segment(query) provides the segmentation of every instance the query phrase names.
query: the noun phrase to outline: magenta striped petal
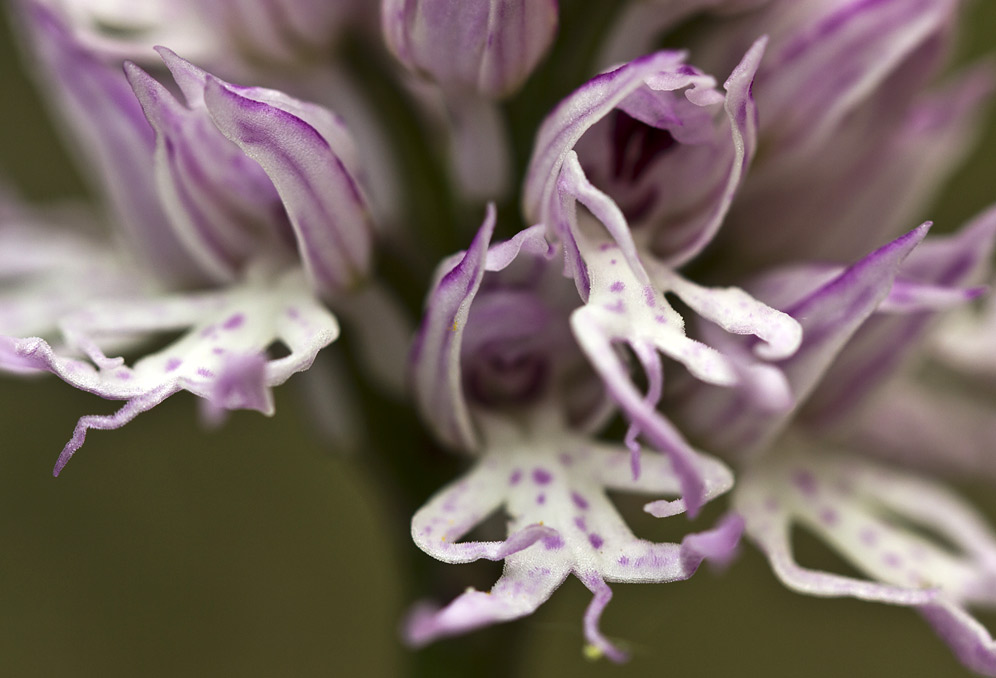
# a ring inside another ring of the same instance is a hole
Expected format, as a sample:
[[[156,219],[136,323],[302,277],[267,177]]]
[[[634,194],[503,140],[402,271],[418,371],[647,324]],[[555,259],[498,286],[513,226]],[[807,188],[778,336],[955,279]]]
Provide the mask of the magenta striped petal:
[[[823,145],[836,126],[925,43],[949,25],[958,4],[956,0],[849,0],[845,2],[813,2],[803,15],[807,18],[773,49],[769,61],[758,76],[758,95],[765,114],[763,136],[767,141],[798,152]]]
[[[280,195],[294,230],[300,255],[315,287],[323,293],[333,295],[354,287],[367,273],[371,260],[372,229],[365,200],[345,161],[336,151],[337,139],[330,139],[299,114],[301,107],[282,106],[271,91],[232,87],[212,77],[208,77],[204,95],[205,104],[219,130],[262,167]]]
[[[23,17],[41,66],[39,76],[44,84],[41,91],[52,98],[56,109],[65,122],[85,166],[84,177],[96,181],[116,214],[118,224],[144,264],[169,284],[203,283],[207,276],[187,253],[166,217],[158,197],[153,176],[154,135],[121,70],[106,65],[77,41],[59,17],[39,2],[26,2]]]
[[[164,208],[169,215],[176,231],[193,258],[218,281],[231,281],[237,276],[243,264],[257,252],[281,247],[280,236],[286,217],[273,184],[258,165],[218,131],[203,108],[191,109],[179,103],[165,87],[134,64],[129,62],[125,66],[126,73],[146,116],[156,135],[154,159],[157,184]]]
[[[800,300],[786,307],[785,312],[798,320],[803,330],[803,341],[798,351],[790,357],[774,363],[786,376],[793,395],[794,408],[773,412],[758,403],[752,393],[734,390],[724,393],[696,384],[675,406],[676,416],[689,431],[707,441],[709,448],[739,453],[764,448],[789,420],[799,406],[804,403],[847,343],[887,296],[904,260],[926,235],[929,224],[925,224],[870,254]],[[717,332],[708,332],[713,342],[735,356],[739,350],[731,340]]]
[[[558,9],[556,0],[383,0],[381,7],[382,28],[389,47],[403,64],[413,72],[430,77],[447,90],[475,92],[487,98],[499,98],[515,92],[528,77],[551,44],[557,29]]]

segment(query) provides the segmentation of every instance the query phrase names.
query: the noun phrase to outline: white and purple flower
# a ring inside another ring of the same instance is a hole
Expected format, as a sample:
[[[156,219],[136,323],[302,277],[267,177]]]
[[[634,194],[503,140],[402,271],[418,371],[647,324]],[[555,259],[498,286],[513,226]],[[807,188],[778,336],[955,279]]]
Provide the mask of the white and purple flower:
[[[996,643],[969,610],[996,606],[996,537],[983,518],[942,484],[940,476],[996,477],[991,396],[996,372],[996,306],[987,295],[996,231],[994,208],[953,234],[927,237],[930,223],[908,230],[976,137],[980,110],[996,88],[991,65],[968,66],[940,80],[961,4],[955,0],[643,0],[620,4],[606,35],[558,42],[583,10],[550,0],[383,0],[379,3],[282,0],[149,3],[140,10],[112,0],[22,0],[15,9],[44,89],[108,214],[27,207],[5,191],[0,197],[0,370],[23,375],[53,373],[74,387],[124,404],[115,414],[83,416],[55,466],[57,475],[93,429],[117,428],[181,390],[198,395],[210,422],[237,408],[273,413],[273,387],[310,368],[319,351],[353,328],[363,377],[399,393],[408,331],[396,307],[441,253],[459,249],[457,224],[486,200],[488,213],[468,248],[437,266],[407,365],[413,407],[440,444],[473,459],[471,468],[431,496],[411,519],[411,537],[421,550],[442,562],[503,561],[504,571],[488,592],[469,589],[441,608],[422,602],[404,623],[405,639],[414,646],[530,615],[572,574],[594,595],[582,621],[589,654],[621,661],[628,655],[599,630],[612,582],[663,583],[689,578],[705,560],[729,562],[743,533],[762,551],[785,586],[815,596],[847,596],[914,607],[970,670],[996,676]],[[726,494],[733,512],[712,527],[667,544],[638,538],[608,496],[614,491],[646,495],[651,516],[695,515]],[[865,578],[808,569],[794,559],[792,529],[805,527],[849,561]],[[578,76],[531,110],[530,76],[546,87],[559,71],[542,65],[547,54],[579,59]],[[495,514],[508,518],[504,539],[483,542],[467,535]],[[511,223],[516,182],[522,217],[517,235],[497,241],[498,214]],[[384,216],[385,270],[373,275],[374,218]],[[406,180],[430,194],[425,212],[396,183]],[[344,102],[350,124],[323,106],[297,97]],[[233,85],[215,74],[275,85],[280,90]],[[380,6],[380,32],[371,31],[370,8]],[[142,348],[162,335],[173,335],[161,349]],[[689,50],[660,49],[678,36]],[[424,215],[452,223],[431,228]]]
[[[57,15],[40,5],[29,5],[24,15],[44,67],[59,84],[55,98],[85,157],[94,159],[98,184],[105,188],[127,238],[122,242],[104,242],[101,256],[110,259],[106,276],[76,277],[81,303],[49,308],[50,316],[35,323],[39,337],[3,337],[4,369],[50,371],[77,388],[127,404],[114,415],[82,417],[56,465],[56,475],[82,443],[88,428],[115,428],[184,389],[206,399],[210,416],[242,407],[272,414],[272,388],[310,366],[319,350],[338,338],[339,324],[323,302],[347,295],[359,286],[370,267],[372,234],[365,197],[355,178],[357,155],[343,123],[331,112],[273,90],[239,87],[223,82],[164,49],[160,51],[181,92],[184,102],[137,66],[127,62],[124,73],[115,72],[73,38]],[[122,357],[108,357],[105,351],[176,331],[180,339],[127,365]],[[101,240],[70,240],[56,231],[35,246],[40,250],[73,247],[72,257],[86,263]],[[119,268],[132,277],[109,290],[104,278]],[[35,277],[64,277],[67,270],[54,264],[51,270],[32,272]],[[6,335],[25,332],[13,322],[2,329]],[[285,355],[267,354],[276,347]]]

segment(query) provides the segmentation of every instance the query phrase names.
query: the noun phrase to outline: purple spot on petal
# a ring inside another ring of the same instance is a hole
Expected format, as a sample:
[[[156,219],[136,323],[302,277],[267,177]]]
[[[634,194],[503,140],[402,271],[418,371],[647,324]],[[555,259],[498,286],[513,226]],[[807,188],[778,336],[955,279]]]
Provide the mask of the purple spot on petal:
[[[610,260],[610,264],[612,265],[616,265],[617,264],[617,260],[613,258],[613,259]]]
[[[128,380],[132,378],[131,372],[127,370],[121,370],[116,373],[116,377],[121,380]]]
[[[206,368],[198,368],[197,374],[203,377],[210,378],[214,376],[214,373],[210,370]]]
[[[625,566],[629,564],[629,560],[627,556],[621,556],[617,561],[619,565]]]
[[[765,509],[770,512],[775,512],[779,510],[779,503],[776,498],[770,496],[766,498],[764,503]]]
[[[212,337],[216,335],[217,329],[214,325],[210,325],[202,329],[199,336],[203,338],[208,338]]]
[[[227,330],[233,330],[242,326],[245,321],[245,316],[241,313],[236,313],[223,322],[223,328]]]
[[[518,484],[521,480],[522,476],[522,471],[519,469],[515,469],[511,474],[509,480],[509,484],[513,486]]]
[[[883,557],[883,561],[887,566],[895,568],[901,567],[902,560],[897,554],[889,552]]]
[[[286,312],[288,316],[292,319],[297,320],[300,316],[299,311],[294,307],[289,307]]]
[[[625,313],[625,305],[621,299],[615,302],[614,304],[608,305],[604,307],[607,311],[618,313]]]
[[[579,530],[583,531],[587,531],[585,517],[579,516],[574,518],[574,524]]]
[[[829,508],[824,508],[819,515],[820,520],[825,524],[829,526],[832,526],[837,524],[839,520],[839,516],[836,510]]]
[[[622,292],[625,288],[625,284],[621,281],[615,281],[610,287],[610,291],[618,293],[618,292]]]
[[[593,548],[599,549],[604,545],[604,541],[599,535],[595,533],[588,534],[588,539]]]
[[[214,347],[211,352],[217,355],[220,355],[225,353],[225,349],[221,347]]]
[[[646,303],[649,308],[654,308],[656,305],[656,301],[654,291],[652,287],[646,286],[644,289],[644,298]]]
[[[557,456],[559,461],[563,466],[568,467],[573,464],[573,458],[569,454],[565,453],[561,453]]]
[[[878,540],[878,536],[875,530],[868,528],[864,528],[860,534],[860,538],[863,544],[870,547],[875,546]]]
[[[179,368],[183,361],[179,358],[174,357],[169,359],[168,359],[165,365],[165,372],[172,372]]]
[[[545,504],[546,499],[544,493],[539,493],[541,494],[537,495],[536,500],[537,504],[541,504],[539,505]]]
[[[816,494],[817,490],[817,482],[813,474],[808,471],[802,470],[797,470],[792,476],[792,483],[804,496],[812,496]]]
[[[663,315],[658,315],[654,317],[656,321],[657,322],[661,324],[667,324],[667,318]]]
[[[577,492],[571,492],[571,498],[573,502],[579,509],[584,510],[588,509],[589,505],[588,501]]]
[[[562,548],[564,546],[564,542],[558,533],[554,535],[549,537],[545,537],[543,540],[543,544],[547,550],[553,550]]]
[[[550,483],[552,479],[552,474],[548,471],[542,468],[535,468],[532,473],[532,477],[535,482],[540,485],[545,485]]]

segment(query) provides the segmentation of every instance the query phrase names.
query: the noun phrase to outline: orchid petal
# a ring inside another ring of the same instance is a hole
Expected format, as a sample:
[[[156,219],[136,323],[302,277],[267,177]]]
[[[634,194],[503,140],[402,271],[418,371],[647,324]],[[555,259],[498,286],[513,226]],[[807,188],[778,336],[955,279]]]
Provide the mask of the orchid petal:
[[[98,179],[131,243],[154,272],[167,282],[183,284],[203,281],[204,274],[189,257],[166,218],[155,190],[151,160],[154,146],[154,135],[122,73],[104,65],[72,36],[64,23],[48,8],[36,1],[25,4],[24,18],[40,61],[44,66],[46,79],[54,79],[58,86],[44,88],[53,98],[82,153],[85,165],[97,170],[86,175]]]
[[[463,450],[473,450],[478,446],[463,389],[460,365],[462,345],[471,307],[486,271],[500,271],[510,266],[522,252],[546,261],[553,257],[553,250],[544,239],[541,227],[534,227],[521,232],[513,239],[488,247],[494,230],[496,214],[494,206],[489,204],[485,219],[467,251],[444,260],[438,268],[427,299],[425,315],[413,343],[410,356],[411,380],[414,385],[416,405],[423,417],[446,444]]]
[[[440,637],[531,614],[572,572],[595,594],[584,620],[585,636],[598,653],[620,662],[626,656],[605,639],[598,627],[599,616],[612,595],[605,581],[651,583],[690,578],[704,559],[725,560],[737,545],[743,523],[737,518],[727,518],[711,531],[687,536],[681,544],[657,544],[634,537],[606,495],[602,477],[642,492],[666,491],[671,494],[682,485],[666,463],[650,463],[647,477],[636,482],[628,474],[626,450],[595,445],[565,432],[550,438],[526,437],[509,429],[500,435],[489,428],[489,446],[471,473],[438,494],[417,514],[412,526],[416,543],[433,556],[449,562],[463,562],[480,558],[505,560],[504,573],[489,593],[468,590],[440,611],[421,606],[405,624],[408,641],[419,646]],[[500,506],[509,514],[509,538],[504,542],[451,543]]]
[[[484,626],[521,618],[531,614],[552,595],[569,574],[568,570],[537,566],[527,561],[520,561],[510,558],[506,563],[502,576],[488,592],[473,590],[466,591],[441,610],[429,605],[421,605],[414,610],[405,623],[404,634],[406,641],[414,647],[424,646],[440,638],[462,634]]]
[[[247,52],[250,59],[277,61],[314,58],[328,48],[341,29],[347,14],[349,2],[315,2],[311,0],[225,0],[221,2],[197,2],[201,20],[211,26],[217,41],[218,35],[233,48]]]
[[[971,670],[989,676],[996,675],[996,642],[988,631],[962,607],[943,601],[920,607],[920,612],[935,631],[950,647],[960,661]]]
[[[857,445],[872,452],[878,457],[943,474],[957,474],[967,477],[996,478],[996,461],[992,453],[992,442],[996,437],[996,422],[993,418],[991,405],[962,393],[927,387],[910,378],[900,378],[887,385],[873,397],[866,400],[856,421],[852,421],[848,436]]]
[[[798,320],[803,327],[803,342],[795,355],[775,363],[788,379],[797,406],[805,401],[842,349],[888,294],[903,261],[925,236],[930,224],[925,224],[873,252],[822,286],[786,308],[786,312]],[[705,436],[711,446],[742,452],[760,449],[782,429],[795,409],[765,412],[749,393],[723,395],[698,388],[677,405],[683,422],[694,434]]]
[[[920,97],[890,116],[881,111],[882,106],[898,106],[883,92],[884,105],[865,105],[835,131],[832,144],[821,147],[819,161],[806,162],[803,167],[776,154],[754,166],[717,238],[718,251],[747,263],[751,270],[762,270],[768,264],[780,265],[789,260],[851,261],[865,253],[869,241],[886,240],[919,218],[935,198],[952,172],[975,146],[982,111],[994,88],[993,69],[988,63],[957,74],[951,83]],[[763,237],[759,237],[758,224],[763,224]]]
[[[826,12],[820,14],[794,32],[793,37],[774,49],[758,83],[758,92],[765,92],[761,104],[766,112],[764,136],[783,147],[794,146],[796,151],[813,148],[823,143],[842,119],[862,101],[919,47],[945,27],[951,19],[956,3],[951,0],[888,0],[882,1],[852,0],[844,3],[833,3]]]
[[[353,287],[369,268],[372,232],[365,201],[343,158],[336,153],[336,140],[323,135],[317,127],[299,115],[301,108],[286,105],[286,96],[276,100],[272,91],[233,87],[209,76],[204,91],[205,104],[217,128],[261,166],[273,183],[285,206],[296,236],[300,253],[313,284],[324,293],[333,295]]]
[[[810,453],[786,454],[782,459],[753,469],[738,485],[733,502],[746,518],[748,536],[761,547],[786,586],[816,596],[848,596],[917,607],[962,660],[973,667],[985,665],[992,641],[984,629],[959,606],[966,604],[996,602],[996,536],[975,512],[935,482],[869,464],[857,458],[836,458]],[[800,569],[791,558],[787,531],[794,520],[806,525],[862,571],[883,584]],[[918,525],[931,529],[954,544],[957,551],[922,532]]]
[[[81,305],[95,298],[124,296],[140,291],[146,283],[137,276],[110,243],[90,233],[89,215],[51,210],[29,213],[18,206],[0,216],[0,334],[12,336],[42,336],[53,340],[57,336],[59,319]],[[11,367],[0,359],[0,369]]]
[[[217,130],[204,110],[191,110],[178,103],[166,88],[131,62],[125,64],[125,71],[147,118],[156,133],[154,158],[157,183],[164,208],[169,215],[180,238],[192,256],[219,281],[231,281],[237,276],[239,267],[259,245],[253,238],[254,232],[272,238],[269,248],[280,247],[276,228],[285,217],[275,188],[258,164],[247,157]]]
[[[446,89],[473,92],[488,98],[500,98],[515,92],[528,77],[552,42],[556,31],[558,10],[556,0],[489,0],[481,2],[455,2],[451,0],[419,0],[413,3],[402,0],[382,0],[382,26],[387,45],[403,64],[412,71],[432,78]]]
[[[410,362],[417,406],[424,419],[444,443],[461,449],[475,449],[476,439],[460,381],[460,349],[470,307],[483,278],[490,239],[495,227],[496,215],[494,206],[489,204],[485,219],[467,251],[443,262],[437,270],[436,281],[430,290],[423,321],[412,346]]]
[[[729,333],[755,336],[763,342],[754,348],[758,356],[768,360],[778,360],[787,358],[795,354],[802,342],[802,327],[794,318],[758,300],[743,290],[733,287],[722,289],[701,287],[657,262],[652,262],[649,267],[654,284],[664,289],[673,291],[700,316],[716,324]]]
[[[679,267],[698,255],[715,236],[732,204],[733,199],[752,160],[756,149],[758,129],[758,117],[753,95],[753,82],[767,45],[767,38],[761,38],[753,44],[724,84],[726,92],[724,109],[728,117],[733,149],[724,178],[715,189],[711,207],[697,219],[682,225],[680,234],[674,238],[671,228],[661,229],[656,238],[655,244],[670,253],[665,262],[673,267]]]
[[[657,72],[676,72],[683,67],[684,54],[677,52],[658,52],[633,61],[608,73],[596,77],[559,104],[545,120],[538,133],[524,188],[523,209],[529,223],[543,223],[545,214],[552,202],[563,161],[585,132],[615,108],[628,96],[643,85],[646,78]],[[689,87],[691,91],[711,89],[715,84],[715,80],[685,66],[682,81],[674,83],[674,89]]]
[[[979,281],[988,270],[996,238],[996,209],[989,209],[954,235],[928,238],[905,260],[888,296],[878,308],[878,312],[861,327],[835,361],[833,370],[828,373],[806,407],[806,417],[824,426],[861,407],[865,395],[880,385],[897,370],[933,324],[935,312],[953,303],[962,303],[980,295],[986,288],[968,286]],[[900,311],[903,315],[880,315]]]
[[[578,343],[602,378],[608,391],[623,410],[632,424],[639,427],[641,433],[654,447],[668,456],[681,482],[689,514],[694,516],[706,498],[705,483],[698,466],[698,454],[687,443],[675,427],[642,398],[630,379],[597,319],[586,306],[572,314],[571,325]]]
[[[43,339],[4,339],[10,350],[24,365],[51,372],[76,388],[110,399],[129,401],[115,417],[82,417],[73,438],[59,457],[56,475],[82,444],[87,428],[116,428],[182,389],[209,400],[218,409],[249,408],[272,414],[272,400],[269,389],[310,366],[318,351],[338,337],[338,323],[309,292],[299,271],[293,271],[276,280],[266,278],[221,292],[134,301],[109,301],[92,305],[63,320],[64,333],[78,342],[81,337],[98,365],[58,354]],[[141,357],[132,368],[102,356],[97,347],[105,340],[189,328],[187,334],[161,351]],[[289,355],[263,361],[262,354],[276,340],[286,345]]]

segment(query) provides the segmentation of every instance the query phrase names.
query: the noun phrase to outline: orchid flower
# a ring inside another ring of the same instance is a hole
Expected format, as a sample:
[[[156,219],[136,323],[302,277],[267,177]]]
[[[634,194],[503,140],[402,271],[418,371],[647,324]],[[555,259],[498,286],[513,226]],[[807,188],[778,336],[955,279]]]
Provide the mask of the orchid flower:
[[[990,675],[996,674],[996,643],[964,607],[996,604],[996,536],[976,512],[936,481],[914,475],[908,467],[964,465],[966,456],[987,456],[991,436],[975,437],[976,452],[943,460],[937,447],[925,454],[927,445],[940,442],[936,434],[891,459],[905,463],[905,469],[867,459],[891,451],[881,441],[910,441],[927,427],[952,425],[939,420],[946,410],[918,410],[929,419],[910,430],[911,420],[893,415],[897,393],[907,406],[915,396],[902,368],[931,327],[932,316],[978,297],[985,289],[974,284],[988,267],[996,235],[996,213],[991,210],[954,236],[926,241],[914,251],[926,232],[927,224],[872,253],[848,268],[823,264],[793,267],[767,273],[753,287],[758,296],[800,320],[804,338],[798,353],[779,363],[797,399],[791,411],[765,414],[748,393],[711,393],[694,383],[670,409],[684,431],[700,445],[738,460],[742,470],[731,498],[734,507],[746,520],[746,534],[763,550],[779,578],[792,589],[816,596],[845,596],[917,607],[968,668]],[[790,527],[804,524],[872,580],[868,581],[803,568],[792,558]],[[940,535],[940,540],[923,536],[920,525]],[[969,446],[972,440],[964,430],[959,440]],[[904,381],[897,387],[888,382],[897,375]]]
[[[686,452],[680,436],[668,425],[649,431],[650,414],[661,392],[662,354],[683,364],[695,378],[723,386],[746,384],[764,406],[777,410],[787,407],[790,396],[783,376],[769,365],[735,362],[707,344],[688,337],[682,319],[664,295],[672,292],[698,314],[733,333],[759,337],[758,355],[787,357],[797,349],[802,334],[796,320],[760,303],[738,288],[714,289],[700,286],[677,272],[676,267],[694,257],[712,238],[730,204],[752,154],[756,118],[749,87],[764,48],[763,39],[754,45],[727,81],[725,96],[714,89],[714,79],[685,64],[681,54],[662,52],[635,61],[593,79],[557,106],[541,127],[525,184],[524,207],[528,218],[543,225],[548,238],[563,245],[566,273],[572,276],[585,304],[571,319],[579,342],[619,403],[635,421],[627,441],[634,453],[634,472],[638,471],[638,434],[657,437],[657,447],[671,455],[680,472]],[[652,205],[671,203],[658,189],[684,173],[675,190],[698,183],[694,208],[670,217]],[[612,344],[627,344],[633,351],[651,384],[645,400],[634,387]],[[574,145],[585,145],[590,134],[603,145],[590,147],[592,171],[605,177],[607,149],[613,167],[608,192],[593,184]],[[633,226],[612,194],[631,196],[643,191],[643,207],[655,216]],[[685,475],[692,513],[697,509],[695,473]],[[673,244],[665,257],[657,255],[658,233]],[[611,139],[597,136],[611,118],[615,127]]]
[[[996,232],[996,207],[952,234],[928,236],[930,221],[908,231],[976,140],[981,110],[996,89],[996,70],[984,63],[944,71],[962,4],[955,0],[631,0],[597,9],[607,26],[592,26],[590,6],[553,0],[221,0],[127,3],[116,0],[18,0],[12,7],[39,83],[103,209],[30,207],[0,186],[0,371],[26,376],[53,374],[76,389],[124,403],[114,414],[81,416],[54,469],[57,476],[93,429],[116,429],[182,390],[195,395],[209,424],[238,409],[274,412],[274,387],[305,371],[311,404],[344,446],[375,448],[358,441],[422,423],[463,469],[432,485],[416,444],[407,439],[372,461],[383,498],[401,504],[419,553],[449,564],[501,560],[503,571],[487,592],[470,588],[443,604],[419,602],[401,625],[405,642],[415,647],[533,614],[572,574],[593,594],[582,621],[586,657],[624,661],[629,653],[600,629],[614,583],[665,583],[690,578],[705,560],[726,565],[746,534],[787,588],[815,596],[844,596],[911,607],[926,619],[968,669],[996,677],[996,642],[972,613],[996,605],[996,535],[983,517],[944,484],[945,476],[996,479],[992,409],[996,304],[988,290]],[[696,516],[712,501],[733,510],[714,524],[660,542],[639,538],[610,498],[615,491],[644,497],[651,517]],[[829,545],[860,573],[846,575],[802,566],[792,547],[797,526]],[[427,282],[424,312],[413,346],[399,299],[416,314]],[[355,366],[322,349],[339,339],[341,322]],[[456,228],[485,203],[487,216],[473,237]],[[506,530],[494,542],[472,536],[504,517]],[[410,408],[398,408],[406,371]],[[381,270],[374,272],[375,234],[381,243]]]
[[[134,64],[126,64],[127,75],[110,70],[72,38],[58,18],[39,4],[30,6],[26,17],[45,64],[62,85],[60,103],[86,154],[96,156],[103,186],[107,186],[138,255],[158,264],[165,275],[144,274],[151,282],[106,295],[95,285],[104,285],[103,276],[80,282],[87,299],[76,308],[51,308],[47,324],[59,328],[62,341],[54,345],[42,337],[3,337],[3,368],[52,372],[74,387],[127,404],[112,416],[83,416],[55,466],[57,475],[83,442],[87,429],[117,428],[182,389],[204,398],[209,416],[216,418],[225,410],[247,408],[270,414],[273,410],[271,388],[310,366],[319,350],[338,338],[339,323],[321,301],[347,297],[369,271],[372,232],[362,191],[354,178],[357,160],[353,143],[341,121],[329,111],[269,89],[236,87],[199,69],[165,49],[159,51],[183,95],[184,102]],[[127,365],[122,357],[107,357],[104,348],[166,332],[183,332],[180,339]],[[40,250],[58,247],[64,238],[35,243]],[[83,258],[90,243],[76,243],[72,255]],[[110,251],[111,259],[126,261],[131,253]],[[198,285],[193,292],[177,287],[177,281]],[[282,343],[287,355],[267,354]],[[22,329],[12,322],[4,333]]]
[[[632,474],[627,448],[598,441],[592,434],[604,425],[608,410],[603,387],[573,339],[569,317],[579,303],[572,285],[559,274],[554,258],[558,250],[545,241],[542,225],[525,230],[511,240],[488,247],[496,215],[492,208],[468,251],[441,263],[428,300],[425,318],[413,349],[412,373],[419,410],[441,440],[478,458],[471,472],[435,494],[413,517],[412,536],[419,548],[445,563],[463,563],[481,559],[505,561],[504,573],[489,592],[467,591],[440,611],[426,604],[416,609],[406,625],[407,638],[416,645],[533,613],[572,572],[595,594],[584,618],[585,636],[594,653],[620,661],[626,656],[600,633],[598,621],[612,594],[606,582],[667,582],[690,577],[704,558],[727,559],[738,540],[740,527],[736,518],[725,519],[711,531],[686,536],[681,544],[658,544],[635,538],[605,494],[610,489],[653,495],[682,495],[682,479],[667,456],[647,454],[639,477]],[[733,479],[723,464],[691,452],[693,470],[705,480],[703,502],[728,490]],[[504,542],[464,542],[459,539],[498,508],[509,515],[508,536]],[[671,516],[689,507],[681,497],[665,503]]]

